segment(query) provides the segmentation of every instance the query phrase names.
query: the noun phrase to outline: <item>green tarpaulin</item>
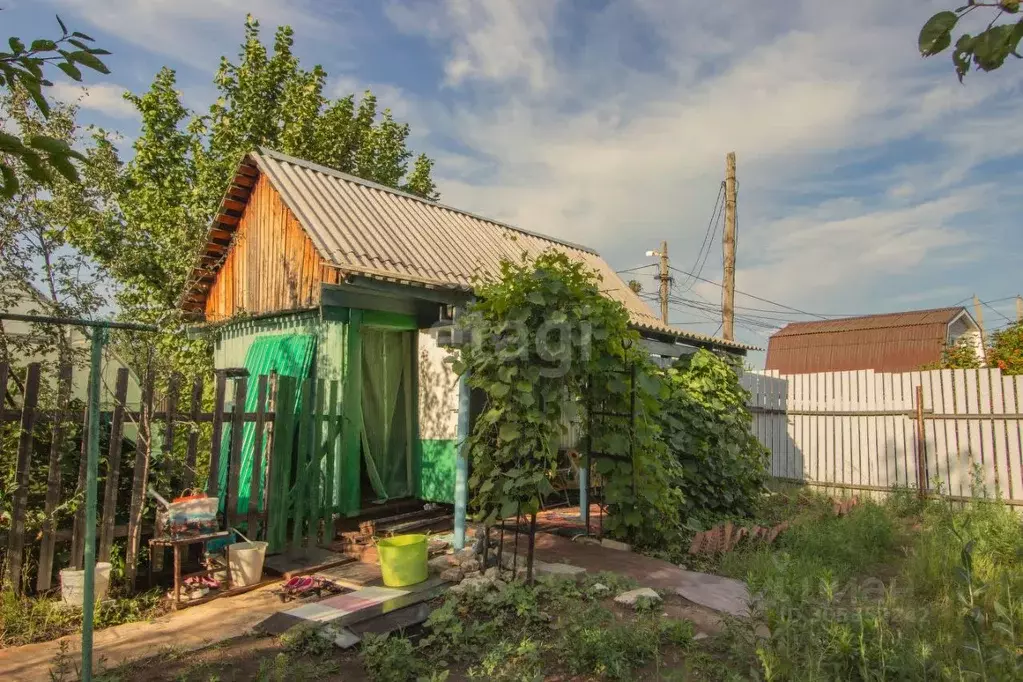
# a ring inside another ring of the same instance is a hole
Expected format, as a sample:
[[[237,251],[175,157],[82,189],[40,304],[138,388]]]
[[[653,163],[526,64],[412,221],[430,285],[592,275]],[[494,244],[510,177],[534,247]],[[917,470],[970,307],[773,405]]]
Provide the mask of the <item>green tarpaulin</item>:
[[[410,332],[368,327],[362,328],[362,427],[361,436],[363,460],[370,483],[378,501],[407,496],[412,493],[411,469],[411,407],[413,402],[411,369],[412,353]]]
[[[309,377],[316,348],[316,336],[309,334],[286,334],[284,335],[262,336],[254,340],[246,354],[244,365],[249,373],[249,383],[247,388],[245,412],[256,411],[258,396],[258,376],[274,374],[304,379]],[[237,511],[244,513],[248,509],[255,434],[254,424],[248,423],[242,427],[241,464],[240,470]],[[227,423],[224,429],[224,438],[219,472],[219,486],[222,511],[226,506],[226,498],[231,425]],[[257,483],[258,494],[261,501],[265,482],[263,475]],[[298,412],[301,391],[296,391],[295,403],[295,413]],[[263,511],[261,502],[258,510]]]

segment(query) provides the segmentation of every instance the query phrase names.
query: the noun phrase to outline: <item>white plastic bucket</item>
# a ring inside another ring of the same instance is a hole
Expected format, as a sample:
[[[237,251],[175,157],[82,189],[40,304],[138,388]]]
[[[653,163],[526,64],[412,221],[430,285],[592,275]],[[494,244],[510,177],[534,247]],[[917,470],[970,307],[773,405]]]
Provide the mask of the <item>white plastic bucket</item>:
[[[230,577],[231,587],[242,587],[257,584],[261,579],[264,560],[268,543],[255,541],[231,544],[228,549]]]
[[[61,569],[60,576],[62,601],[66,606],[82,607],[84,602],[85,570]],[[96,601],[105,599],[108,591],[111,569],[111,564],[107,562],[97,562],[95,568],[94,591],[94,597]]]

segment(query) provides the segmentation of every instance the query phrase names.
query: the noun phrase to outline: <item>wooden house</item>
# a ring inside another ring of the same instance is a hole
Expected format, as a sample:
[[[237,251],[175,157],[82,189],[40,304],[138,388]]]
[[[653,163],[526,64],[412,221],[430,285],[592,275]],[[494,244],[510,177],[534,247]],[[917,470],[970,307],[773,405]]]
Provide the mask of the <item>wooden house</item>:
[[[497,274],[500,260],[557,248],[600,273],[606,295],[622,303],[654,352],[671,355],[703,346],[742,355],[749,347],[665,325],[595,251],[468,213],[266,149],[258,149],[241,160],[180,302],[183,309],[202,318],[215,334],[215,360],[217,368],[246,367],[252,373],[276,372],[297,376],[340,380],[344,428],[333,455],[333,507],[336,514],[355,515],[373,501],[411,497],[428,501],[464,503],[464,484],[456,500],[456,444],[469,425],[468,400],[459,401],[459,380],[444,360],[449,352],[438,343],[436,326],[471,297],[473,276]]]

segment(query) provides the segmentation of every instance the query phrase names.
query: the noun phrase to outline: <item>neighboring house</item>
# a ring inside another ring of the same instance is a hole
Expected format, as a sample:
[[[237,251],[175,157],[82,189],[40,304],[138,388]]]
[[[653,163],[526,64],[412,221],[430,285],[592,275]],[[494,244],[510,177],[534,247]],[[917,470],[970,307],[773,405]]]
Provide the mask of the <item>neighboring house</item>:
[[[72,371],[72,398],[86,402],[88,393],[89,353],[91,346],[91,336],[83,327],[65,326],[75,361]],[[104,351],[101,380],[101,411],[113,410],[117,371],[128,366],[108,345]],[[55,388],[57,379],[58,357],[56,348],[42,353],[25,353],[11,359],[18,364],[41,363],[41,379]],[[43,295],[36,291],[20,292],[16,302],[6,312],[24,315],[48,316],[52,314],[52,307]],[[4,335],[12,339],[36,340],[32,323],[19,321],[2,320]],[[127,399],[129,405],[138,406],[141,394],[140,383],[134,372],[129,369]],[[131,424],[125,424],[125,435],[133,440],[135,432]]]
[[[214,331],[216,368],[245,367],[254,375],[272,370],[292,376],[340,380],[346,429],[333,457],[335,512],[354,515],[370,501],[406,497],[452,503],[459,417],[458,379],[444,359],[450,354],[438,341],[438,326],[471,298],[474,276],[497,276],[501,261],[556,248],[596,270],[602,277],[601,290],[628,309],[634,326],[659,355],[678,355],[700,346],[745,356],[746,346],[665,325],[595,251],[493,221],[262,148],[241,160],[180,303],[182,308],[204,319]]]
[[[794,323],[789,324],[770,337],[765,368],[787,374],[873,369],[880,372],[901,372],[917,370],[924,365],[940,361],[945,347],[964,339],[975,346],[979,357],[984,357],[980,329],[964,306],[946,308]]]

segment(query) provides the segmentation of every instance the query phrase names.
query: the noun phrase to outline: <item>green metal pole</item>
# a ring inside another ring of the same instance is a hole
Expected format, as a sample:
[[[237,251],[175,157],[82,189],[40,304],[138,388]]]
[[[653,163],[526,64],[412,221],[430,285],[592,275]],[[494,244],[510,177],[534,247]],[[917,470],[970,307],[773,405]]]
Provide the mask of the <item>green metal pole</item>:
[[[92,338],[88,401],[88,433],[85,499],[84,576],[84,594],[81,651],[82,656],[81,677],[82,682],[92,682],[93,641],[93,632],[95,601],[94,589],[96,562],[96,515],[99,442],[100,379],[102,352],[107,330],[103,328],[94,328]]]

